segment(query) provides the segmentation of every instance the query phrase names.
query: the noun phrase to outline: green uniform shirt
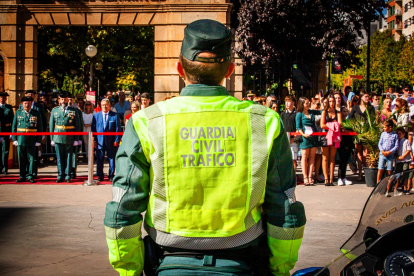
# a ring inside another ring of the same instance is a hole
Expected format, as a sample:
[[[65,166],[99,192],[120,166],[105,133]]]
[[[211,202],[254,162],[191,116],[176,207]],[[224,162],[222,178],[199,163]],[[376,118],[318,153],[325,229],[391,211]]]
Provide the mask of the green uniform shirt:
[[[11,132],[14,115],[13,109],[11,105],[7,104],[4,104],[2,107],[4,115],[2,128],[1,129],[2,132]]]
[[[47,117],[46,112],[42,105],[36,102],[34,102],[32,106],[32,109],[39,111],[40,115],[40,117],[42,125],[42,132],[46,132],[47,130]],[[22,104],[20,104],[19,107],[19,109],[23,109]]]
[[[49,127],[50,132],[75,132],[80,131],[80,120],[79,115],[75,108],[68,105],[65,111],[61,106],[56,106],[51,112]],[[51,139],[54,143],[58,143],[63,144],[72,145],[74,141],[79,141],[78,136],[68,135],[52,135]]]
[[[31,109],[28,114],[23,109],[18,109],[15,114],[12,126],[12,132],[18,132],[22,133],[29,132],[41,132],[43,128],[42,123],[41,116],[40,112],[34,109]],[[35,146],[35,142],[40,143],[42,138],[40,135],[32,136],[33,135],[27,136],[19,135],[17,136],[16,135],[12,136],[12,141],[18,141],[18,146]]]

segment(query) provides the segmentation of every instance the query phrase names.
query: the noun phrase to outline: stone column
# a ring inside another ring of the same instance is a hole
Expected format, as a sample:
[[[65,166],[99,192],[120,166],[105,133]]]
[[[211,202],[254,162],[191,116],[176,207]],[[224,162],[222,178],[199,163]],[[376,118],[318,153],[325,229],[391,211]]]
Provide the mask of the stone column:
[[[179,55],[184,34],[185,27],[192,22],[199,19],[213,19],[229,26],[231,5],[227,4],[223,5],[226,1],[218,0],[212,4],[196,6],[188,5],[166,5],[166,14],[157,13],[151,21],[151,25],[154,25],[155,52],[154,57],[154,102],[162,100],[165,96],[179,95],[179,93],[184,86],[184,82],[177,73],[175,64],[178,60]],[[227,80],[223,84],[229,91],[231,95],[241,99],[242,95],[242,77],[243,71],[242,66],[237,66],[235,73]],[[234,61],[239,62],[236,56]]]
[[[0,13],[1,23],[0,49],[4,60],[4,80],[5,90],[8,90],[10,95],[8,102],[14,107],[18,106],[24,91],[30,89],[37,89],[37,26],[26,26],[25,24],[24,13],[17,10],[15,14],[8,13],[4,18]]]
[[[159,25],[154,28],[155,51],[154,52],[154,101],[157,102],[162,100],[167,96],[178,96],[180,91],[184,86],[184,81],[181,79],[176,70],[176,64],[180,53],[181,45],[184,35],[184,25]]]

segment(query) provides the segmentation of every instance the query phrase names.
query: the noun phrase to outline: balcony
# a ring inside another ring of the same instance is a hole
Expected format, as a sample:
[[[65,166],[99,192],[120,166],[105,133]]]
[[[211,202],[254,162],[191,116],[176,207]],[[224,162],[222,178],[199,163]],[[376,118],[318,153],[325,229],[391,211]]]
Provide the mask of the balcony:
[[[400,31],[402,31],[404,26],[403,25],[402,21],[401,23],[396,24],[395,26],[395,30]]]
[[[395,11],[395,15],[398,16],[402,16],[402,13],[403,15],[402,9],[396,9]]]

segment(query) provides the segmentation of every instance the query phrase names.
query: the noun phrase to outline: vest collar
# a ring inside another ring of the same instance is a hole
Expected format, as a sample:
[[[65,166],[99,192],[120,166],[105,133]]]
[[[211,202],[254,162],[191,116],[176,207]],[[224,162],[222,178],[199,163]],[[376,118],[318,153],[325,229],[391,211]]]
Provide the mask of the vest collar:
[[[192,84],[194,85],[189,85],[183,88],[180,94],[180,96],[229,96],[229,94],[225,87],[221,86],[216,86],[200,84]]]

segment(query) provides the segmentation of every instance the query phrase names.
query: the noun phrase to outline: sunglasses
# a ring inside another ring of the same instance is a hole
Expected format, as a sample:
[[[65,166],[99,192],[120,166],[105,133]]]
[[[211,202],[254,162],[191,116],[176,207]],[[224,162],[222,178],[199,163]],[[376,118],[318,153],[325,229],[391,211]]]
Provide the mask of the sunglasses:
[[[353,102],[358,102],[358,100],[353,100]]]
[[[90,104],[84,104],[87,105],[92,105]]]

